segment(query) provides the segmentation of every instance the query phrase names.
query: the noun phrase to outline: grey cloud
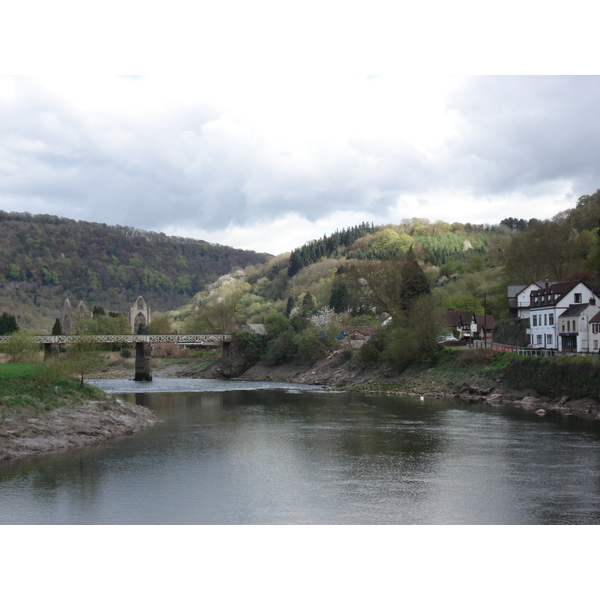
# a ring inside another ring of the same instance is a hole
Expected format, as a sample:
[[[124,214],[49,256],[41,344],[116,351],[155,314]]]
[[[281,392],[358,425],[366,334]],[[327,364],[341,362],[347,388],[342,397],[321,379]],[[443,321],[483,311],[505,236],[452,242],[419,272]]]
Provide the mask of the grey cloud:
[[[458,111],[462,124],[455,139],[449,146],[451,165],[455,170],[454,178],[458,184],[468,186],[477,192],[491,194],[530,189],[546,182],[567,179],[573,181],[575,194],[593,192],[598,183],[594,176],[600,157],[600,122],[598,110],[600,103],[600,77],[540,77],[485,77],[471,78],[451,99],[450,108]]]
[[[599,184],[594,180],[600,160],[600,77],[486,77],[469,79],[450,99],[448,108],[458,113],[458,129],[436,160],[400,141],[370,137],[368,132],[346,139],[325,139],[315,146],[280,148],[264,135],[209,103],[185,106],[161,115],[125,114],[97,111],[87,114],[29,80],[18,80],[19,102],[0,104],[0,209],[51,212],[67,217],[160,230],[170,225],[210,230],[274,219],[291,211],[313,221],[339,210],[367,211],[382,220],[403,192],[434,198],[436,190],[448,186],[487,196],[515,191],[538,194],[560,178],[573,181],[574,194],[592,193]]]

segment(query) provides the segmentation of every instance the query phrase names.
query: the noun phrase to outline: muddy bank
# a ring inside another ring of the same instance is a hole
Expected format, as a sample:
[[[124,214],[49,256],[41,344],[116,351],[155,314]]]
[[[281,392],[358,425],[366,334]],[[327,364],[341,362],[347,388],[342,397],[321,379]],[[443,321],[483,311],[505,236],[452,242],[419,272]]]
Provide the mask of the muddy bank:
[[[269,367],[257,364],[237,379],[256,381],[283,381],[295,383],[317,384],[366,393],[381,393],[391,395],[421,395],[428,397],[459,399],[468,403],[483,403],[491,405],[510,405],[536,412],[541,416],[549,411],[559,411],[563,413],[589,416],[600,419],[600,402],[589,398],[572,398],[565,396],[558,398],[550,398],[542,396],[532,389],[524,390],[514,390],[502,384],[502,377],[492,381],[481,376],[482,370],[473,370],[471,383],[457,380],[432,368],[398,374],[385,367],[361,367],[356,365],[344,351],[340,350],[310,366],[299,364],[288,364]]]
[[[108,398],[101,400],[89,400],[73,403],[45,412],[37,412],[26,409],[20,411],[4,409],[4,417],[0,421],[0,460],[22,458],[47,452],[70,449],[98,443],[110,439],[135,433],[144,429],[158,422],[156,415],[147,408]]]

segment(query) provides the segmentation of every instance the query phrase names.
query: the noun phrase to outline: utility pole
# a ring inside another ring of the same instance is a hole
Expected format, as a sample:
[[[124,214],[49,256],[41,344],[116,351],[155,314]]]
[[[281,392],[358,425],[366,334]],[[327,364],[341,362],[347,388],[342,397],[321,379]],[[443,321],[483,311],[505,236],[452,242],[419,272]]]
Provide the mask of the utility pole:
[[[487,327],[486,329],[487,321],[487,295],[484,291],[484,320],[483,324],[484,342],[484,348],[487,349]]]

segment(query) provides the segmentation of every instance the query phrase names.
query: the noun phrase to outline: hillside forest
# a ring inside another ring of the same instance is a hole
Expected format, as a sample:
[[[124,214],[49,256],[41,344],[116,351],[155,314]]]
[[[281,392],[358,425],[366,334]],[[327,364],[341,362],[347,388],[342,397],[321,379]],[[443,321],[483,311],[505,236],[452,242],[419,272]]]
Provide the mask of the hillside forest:
[[[91,223],[52,216],[0,211],[0,306],[9,313],[18,315],[21,326],[28,329],[50,329],[67,296],[72,303],[82,300],[90,307],[98,305],[113,311],[126,311],[140,293],[155,310],[163,311],[187,304],[204,286],[232,270],[254,264],[262,264],[269,255],[209,243],[199,240],[169,236],[128,227]]]
[[[312,241],[279,256],[272,257],[119,227],[71,222],[54,217],[17,217],[13,214],[1,213],[0,226],[11,235],[1,243],[3,288],[22,289],[22,298],[64,297],[65,292],[93,295],[97,304],[124,295],[142,293],[147,300],[162,298],[154,330],[187,332],[238,331],[248,322],[265,325],[267,336],[241,335],[250,351],[273,364],[293,358],[312,360],[335,347],[336,332],[347,327],[387,324],[361,351],[362,360],[385,360],[401,368],[415,358],[429,356],[437,351],[435,340],[444,324],[443,313],[449,308],[492,314],[497,320],[508,318],[507,285],[526,285],[533,280],[581,279],[593,286],[600,286],[600,191],[580,197],[575,206],[546,220],[525,220],[508,216],[497,224],[451,223],[414,218],[387,225],[361,224]],[[79,284],[68,279],[67,272],[78,272]],[[200,255],[209,262],[197,267]]]

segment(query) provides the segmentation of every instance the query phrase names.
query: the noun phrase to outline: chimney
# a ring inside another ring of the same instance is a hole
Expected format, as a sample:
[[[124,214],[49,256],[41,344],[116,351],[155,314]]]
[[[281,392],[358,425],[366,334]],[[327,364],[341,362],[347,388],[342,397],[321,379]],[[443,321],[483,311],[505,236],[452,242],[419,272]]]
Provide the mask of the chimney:
[[[547,278],[545,281],[545,289],[548,290],[549,286],[549,281]]]
[[[589,301],[589,304],[593,306],[597,305],[596,304],[596,300],[595,297],[591,297]]]

